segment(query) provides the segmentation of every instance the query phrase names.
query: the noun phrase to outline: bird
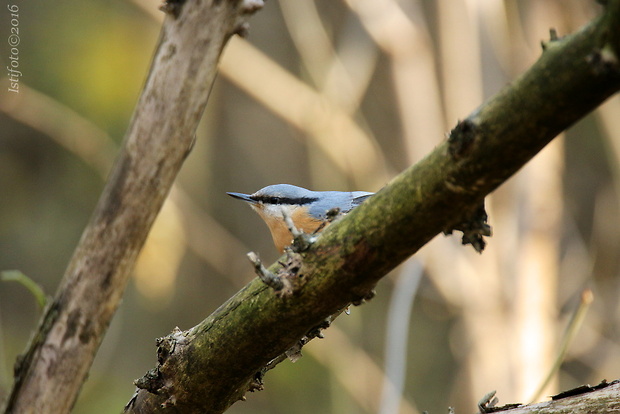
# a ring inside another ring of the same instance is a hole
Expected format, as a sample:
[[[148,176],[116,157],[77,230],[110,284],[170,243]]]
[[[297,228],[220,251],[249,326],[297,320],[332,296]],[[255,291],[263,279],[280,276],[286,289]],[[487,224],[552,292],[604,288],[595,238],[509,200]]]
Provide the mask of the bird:
[[[257,212],[267,225],[271,233],[275,247],[281,252],[293,242],[293,236],[284,220],[285,214],[290,217],[296,228],[309,235],[322,230],[330,221],[330,211],[337,208],[340,214],[346,214],[375,193],[362,191],[347,192],[333,191],[313,191],[300,187],[288,184],[273,184],[265,187],[251,194],[227,192],[228,196],[247,202],[252,209]]]

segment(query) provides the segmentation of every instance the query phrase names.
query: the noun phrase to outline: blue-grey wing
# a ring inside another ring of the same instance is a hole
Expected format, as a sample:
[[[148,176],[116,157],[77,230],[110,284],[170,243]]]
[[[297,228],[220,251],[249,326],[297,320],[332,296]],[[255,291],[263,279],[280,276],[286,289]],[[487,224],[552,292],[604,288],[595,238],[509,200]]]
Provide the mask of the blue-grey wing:
[[[360,191],[350,193],[347,197],[346,207],[345,204],[341,209],[342,213],[346,213],[350,211],[354,208],[358,206],[375,193],[364,192]]]
[[[315,217],[325,218],[328,211],[335,207],[339,208],[341,213],[346,213],[356,207],[373,194],[371,193],[358,191],[349,193],[345,192],[323,192],[323,197],[311,206],[310,205],[309,213]]]
[[[352,194],[361,193],[360,195],[354,195],[354,196],[351,202],[352,204],[352,208],[353,208],[359,205],[374,194],[375,193],[369,193],[357,192]]]

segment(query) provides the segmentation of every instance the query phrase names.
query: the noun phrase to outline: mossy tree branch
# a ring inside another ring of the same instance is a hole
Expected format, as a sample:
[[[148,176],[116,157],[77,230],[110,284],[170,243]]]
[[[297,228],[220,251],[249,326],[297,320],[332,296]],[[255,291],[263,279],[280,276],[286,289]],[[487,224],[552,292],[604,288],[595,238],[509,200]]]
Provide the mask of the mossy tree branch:
[[[26,353],[16,364],[14,385],[5,408],[5,413],[68,413],[73,405],[112,317],[119,303],[137,256],[181,166],[193,145],[195,131],[204,110],[222,49],[232,35],[246,30],[247,18],[262,6],[262,0],[169,0],[162,8],[168,13],[149,75],[121,149],[94,213],[75,251],[54,299],[48,304]]]
[[[402,173],[375,195],[351,213],[328,227],[308,250],[285,257],[269,269],[273,273],[295,280],[297,284],[291,294],[276,294],[258,279],[254,280],[196,327],[184,332],[179,331],[159,340],[158,366],[138,382],[140,388],[126,408],[128,412],[157,412],[165,406],[166,412],[201,413],[221,413],[250,390],[260,388],[263,373],[288,350],[295,347],[303,336],[311,336],[333,315],[350,303],[358,303],[371,296],[374,286],[383,276],[439,233],[458,228],[478,211],[485,197],[524,165],[558,134],[580,119],[620,88],[620,0],[609,0],[601,16],[575,34],[546,43],[541,58],[524,74],[457,125],[446,142],[439,146],[423,160]]]
[[[609,383],[604,381],[599,384],[594,386],[582,386],[562,393],[552,397],[550,401],[527,405],[511,404],[501,407],[495,407],[493,403],[489,404],[488,399],[484,404],[479,403],[481,413],[488,412],[512,414],[554,414],[577,413],[586,413],[609,414],[617,412],[620,404],[620,382],[616,381]],[[495,398],[495,392],[486,397]]]

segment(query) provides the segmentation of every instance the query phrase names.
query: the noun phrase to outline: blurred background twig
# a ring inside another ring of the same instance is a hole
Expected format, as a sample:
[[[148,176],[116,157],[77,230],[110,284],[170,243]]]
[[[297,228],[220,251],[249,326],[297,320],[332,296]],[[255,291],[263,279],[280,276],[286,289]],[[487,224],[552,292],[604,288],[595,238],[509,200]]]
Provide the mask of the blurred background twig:
[[[131,382],[154,364],[153,340],[174,328],[193,326],[254,276],[244,254],[255,249],[267,260],[277,257],[266,228],[253,213],[227,198],[224,191],[251,192],[268,184],[287,182],[319,190],[378,190],[390,177],[434,148],[456,121],[534,62],[552,26],[561,36],[588,22],[599,10],[594,2],[579,0],[434,1],[402,0],[287,0],[269,3],[252,23],[249,40],[232,39],[194,148],[140,258],[132,284],[103,344],[75,412],[116,412],[132,392]],[[419,253],[425,267],[411,315],[403,400],[399,412],[444,412],[447,406],[470,411],[485,392],[496,388],[501,402],[527,401],[552,368],[567,319],[577,309],[584,286],[596,297],[560,368],[542,392],[542,399],[560,389],[617,377],[620,370],[619,348],[620,174],[619,98],[614,96],[594,114],[574,127],[489,198],[487,204],[495,234],[482,256],[462,248],[456,238],[437,238]],[[89,0],[75,4],[21,4],[22,87],[18,96],[0,90],[0,270],[19,269],[52,293],[93,208],[142,83],[159,28],[158,1],[108,2]],[[377,298],[337,321],[322,341],[312,341],[297,364],[284,363],[266,376],[266,390],[250,396],[251,403],[232,406],[232,413],[379,412],[387,319],[395,281],[379,285]],[[0,283],[0,399],[6,393],[15,356],[22,351],[36,320],[36,307],[23,305],[32,299],[18,285]],[[120,337],[129,353],[117,353]],[[0,58],[6,65],[6,44]]]

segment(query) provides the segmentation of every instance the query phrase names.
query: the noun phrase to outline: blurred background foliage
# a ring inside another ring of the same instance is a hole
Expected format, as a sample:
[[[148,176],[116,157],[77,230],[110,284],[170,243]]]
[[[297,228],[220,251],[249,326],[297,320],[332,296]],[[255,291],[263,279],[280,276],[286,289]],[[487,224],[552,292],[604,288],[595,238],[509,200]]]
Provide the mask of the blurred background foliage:
[[[231,39],[194,147],[155,225],[76,406],[74,413],[117,413],[133,392],[132,382],[156,364],[154,340],[178,326],[184,330],[198,323],[254,276],[244,254],[254,249],[268,262],[278,258],[265,225],[246,206],[226,196],[225,191],[251,192],[272,183],[291,183],[319,190],[378,190],[398,172],[425,155],[461,119],[535,61],[552,27],[561,35],[574,31],[598,14],[600,6],[590,0],[272,0],[252,19],[249,39]],[[495,388],[502,403],[543,399],[558,390],[620,377],[619,318],[620,101],[617,95],[554,142],[487,200],[494,235],[482,256],[460,246],[458,237],[440,236],[378,285],[376,299],[340,317],[322,340],[313,341],[296,364],[287,361],[266,376],[266,389],[231,407],[231,413],[391,413],[413,413],[423,410],[438,414],[453,405],[460,412],[472,412],[478,399]],[[21,93],[8,93],[4,77],[0,94],[0,270],[20,269],[52,296],[99,195],[148,70],[163,15],[153,0],[58,2],[15,2],[19,6]],[[40,313],[32,296],[15,282],[0,282],[0,399],[4,398],[12,381],[12,366],[36,325]],[[593,295],[594,300],[568,348],[560,370],[541,392],[537,392],[559,353],[568,323]],[[394,379],[404,378],[403,401],[395,403],[383,385],[386,360],[395,368]],[[6,7],[0,14],[2,38],[8,37],[9,17]],[[1,41],[0,64],[8,65],[8,45]]]

